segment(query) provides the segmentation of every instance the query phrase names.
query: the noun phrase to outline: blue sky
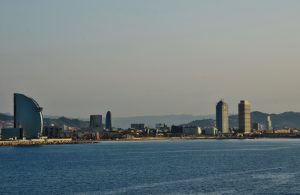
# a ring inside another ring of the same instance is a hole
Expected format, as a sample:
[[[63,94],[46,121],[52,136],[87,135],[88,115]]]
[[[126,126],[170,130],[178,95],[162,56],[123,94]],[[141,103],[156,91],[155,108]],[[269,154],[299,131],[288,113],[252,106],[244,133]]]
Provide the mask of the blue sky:
[[[110,109],[114,116],[158,115],[167,114],[185,114],[204,115],[214,113],[216,102],[223,97],[229,104],[231,113],[236,113],[239,100],[248,99],[252,104],[252,109],[267,112],[300,111],[299,92],[298,87],[299,79],[300,49],[300,1],[257,0],[249,1],[232,0],[182,1],[171,0],[153,1],[132,0],[82,1],[71,0],[43,1],[25,1],[3,0],[0,3],[0,112],[12,112],[12,93],[17,92],[24,93],[35,98],[44,109],[45,114],[75,117],[86,117],[90,114],[103,113]]]

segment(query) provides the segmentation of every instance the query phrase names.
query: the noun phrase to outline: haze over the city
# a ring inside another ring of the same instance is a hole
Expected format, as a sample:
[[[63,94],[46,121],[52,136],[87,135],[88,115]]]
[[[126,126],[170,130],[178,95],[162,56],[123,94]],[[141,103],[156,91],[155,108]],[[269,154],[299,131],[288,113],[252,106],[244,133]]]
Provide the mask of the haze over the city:
[[[223,98],[229,105],[229,113],[237,113],[237,105],[241,99],[248,99],[252,105],[252,110],[274,113],[289,111],[300,111],[300,92],[299,88],[300,54],[300,1],[294,0],[254,0],[250,1],[230,0],[225,1],[167,0],[140,1],[136,0],[77,1],[73,0],[45,1],[32,0],[24,1],[1,0],[0,8],[0,112],[13,112],[13,93],[18,92],[34,97],[44,109],[44,114],[86,118],[91,114],[104,113],[110,109],[114,116],[162,115],[169,114],[182,114],[205,115],[214,113],[217,101]]]

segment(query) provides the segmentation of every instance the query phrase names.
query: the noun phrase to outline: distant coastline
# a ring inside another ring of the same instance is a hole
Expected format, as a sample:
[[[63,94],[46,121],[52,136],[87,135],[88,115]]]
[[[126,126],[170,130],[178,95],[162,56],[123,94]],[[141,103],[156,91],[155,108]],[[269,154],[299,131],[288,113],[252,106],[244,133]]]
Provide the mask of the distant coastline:
[[[150,137],[132,138],[114,139],[92,140],[83,140],[61,139],[56,139],[42,140],[38,139],[34,140],[18,140],[0,141],[0,147],[3,146],[30,146],[51,145],[57,145],[78,144],[93,144],[110,141],[113,142],[124,141],[128,142],[132,141],[133,142],[138,141],[136,142],[143,141],[169,141],[190,140],[237,140],[258,139],[284,139],[282,138],[289,139],[299,139],[300,137],[296,136],[276,136],[270,137],[266,136],[258,137],[216,137],[212,136],[210,137],[206,137],[200,136],[202,137]]]
[[[3,146],[31,146],[48,145],[52,145],[71,144],[90,144],[97,143],[100,141],[90,140],[83,140],[77,141],[79,140],[65,139],[53,139],[45,140],[37,139],[35,140],[16,140],[0,141],[0,147]]]

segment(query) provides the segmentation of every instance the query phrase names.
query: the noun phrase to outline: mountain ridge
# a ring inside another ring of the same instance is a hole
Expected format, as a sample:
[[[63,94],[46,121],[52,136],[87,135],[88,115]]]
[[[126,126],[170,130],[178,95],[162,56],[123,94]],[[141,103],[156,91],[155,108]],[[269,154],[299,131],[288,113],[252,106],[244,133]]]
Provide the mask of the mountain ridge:
[[[267,116],[271,116],[272,124],[273,128],[277,128],[278,129],[287,127],[292,128],[300,128],[300,112],[289,111],[278,114],[270,114],[258,111],[255,111],[251,112],[251,123],[259,123],[265,126],[266,126]],[[229,126],[232,128],[238,128],[238,115],[230,115],[229,118]],[[196,120],[189,123],[182,125],[188,125],[204,127],[207,126],[208,121],[206,120]],[[211,119],[210,123],[211,123],[210,127],[214,125],[213,123],[215,123],[215,119]]]

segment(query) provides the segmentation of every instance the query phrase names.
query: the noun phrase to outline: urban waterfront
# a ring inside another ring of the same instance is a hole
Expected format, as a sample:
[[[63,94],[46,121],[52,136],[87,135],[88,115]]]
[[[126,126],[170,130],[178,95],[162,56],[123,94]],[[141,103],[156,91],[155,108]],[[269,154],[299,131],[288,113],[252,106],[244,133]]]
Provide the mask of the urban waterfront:
[[[254,140],[214,140],[152,141],[118,142],[104,141],[97,144],[63,145],[50,145],[26,147],[0,147],[0,153],[1,186],[0,194],[202,194],[281,194],[300,193],[300,139],[256,139]]]

